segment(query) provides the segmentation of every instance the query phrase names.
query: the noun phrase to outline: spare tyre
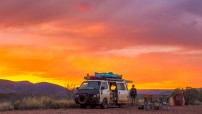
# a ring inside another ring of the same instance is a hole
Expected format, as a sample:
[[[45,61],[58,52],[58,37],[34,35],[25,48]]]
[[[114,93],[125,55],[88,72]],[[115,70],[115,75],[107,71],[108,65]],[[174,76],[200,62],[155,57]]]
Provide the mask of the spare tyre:
[[[87,102],[88,96],[86,94],[82,94],[78,96],[78,102],[81,104],[85,104]]]

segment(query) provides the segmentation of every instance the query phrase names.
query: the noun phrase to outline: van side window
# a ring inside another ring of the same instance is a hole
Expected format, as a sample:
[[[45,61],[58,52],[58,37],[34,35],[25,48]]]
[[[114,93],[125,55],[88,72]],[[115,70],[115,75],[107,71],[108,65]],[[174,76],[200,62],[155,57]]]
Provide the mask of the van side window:
[[[117,83],[117,86],[118,90],[126,90],[126,89],[123,83]]]
[[[102,82],[102,87],[104,87],[104,89],[108,89],[108,85],[107,82]]]

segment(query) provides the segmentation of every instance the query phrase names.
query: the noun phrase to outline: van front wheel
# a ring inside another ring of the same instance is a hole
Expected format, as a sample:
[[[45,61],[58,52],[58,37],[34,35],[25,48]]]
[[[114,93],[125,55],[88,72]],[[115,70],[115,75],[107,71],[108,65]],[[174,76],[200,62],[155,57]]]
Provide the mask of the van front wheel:
[[[106,98],[105,99],[104,98],[101,106],[103,109],[107,109],[108,107],[107,108],[108,102]]]

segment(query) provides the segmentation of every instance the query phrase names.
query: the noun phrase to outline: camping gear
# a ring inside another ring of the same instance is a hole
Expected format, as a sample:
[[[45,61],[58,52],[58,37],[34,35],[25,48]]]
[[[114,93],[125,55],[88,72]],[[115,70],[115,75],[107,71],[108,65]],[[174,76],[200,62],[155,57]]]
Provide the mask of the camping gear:
[[[161,95],[160,97],[160,101],[161,107],[162,109],[169,110],[170,106],[170,102],[169,104],[170,100],[170,96],[168,95]]]
[[[101,73],[95,72],[95,77],[103,78],[101,77],[107,78],[111,78],[118,79],[122,79],[122,75],[116,74],[112,73],[114,72],[105,73]]]
[[[154,108],[153,96],[151,95],[144,95],[144,110],[153,110]]]
[[[144,98],[144,102],[139,102],[138,107],[138,109],[151,110],[160,110],[164,109],[165,110],[169,110],[170,108],[170,103],[169,105],[170,97],[169,95],[159,95],[161,96],[147,94],[142,98]]]
[[[137,98],[137,103],[138,109],[144,109],[144,99],[143,98],[139,98],[138,100]]]
[[[183,92],[180,92],[176,93],[173,97],[175,107],[176,106],[183,106],[184,104],[184,99]]]

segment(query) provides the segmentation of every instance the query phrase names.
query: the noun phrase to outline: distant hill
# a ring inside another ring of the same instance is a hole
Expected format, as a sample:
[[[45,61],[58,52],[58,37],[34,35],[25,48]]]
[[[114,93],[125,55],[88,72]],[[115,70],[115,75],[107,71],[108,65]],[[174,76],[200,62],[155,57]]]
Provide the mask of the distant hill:
[[[30,82],[26,81],[15,82],[6,80],[0,80],[0,94],[4,94],[17,93],[27,93],[32,94],[49,95],[61,95],[69,92],[70,91],[61,86],[45,82],[38,83],[34,84]],[[144,90],[137,90],[138,94],[169,94],[174,90],[170,90],[152,89],[146,89]]]
[[[141,90],[137,90],[139,96],[141,96],[145,94],[158,95],[169,95],[174,91],[171,89],[167,89],[169,90],[163,89],[145,89]],[[202,88],[197,88],[198,91],[202,91]]]
[[[202,91],[202,88],[198,88],[199,91]]]
[[[0,100],[3,99],[11,98],[16,96],[21,98],[22,97],[31,96],[29,95],[36,96],[51,96],[61,98],[61,97],[66,98],[71,96],[71,97],[73,96],[73,92],[61,86],[55,84],[44,82],[34,84],[30,82],[26,81],[15,82],[7,80],[1,80],[0,78]],[[154,89],[145,89],[143,90],[137,90],[138,96],[141,96],[145,94],[150,94],[157,95],[161,94],[165,95],[169,95],[174,91],[172,90]],[[202,91],[202,88],[197,89],[200,91]],[[7,97],[10,96],[12,97]]]
[[[139,95],[144,94],[148,94],[157,95],[161,94],[162,95],[170,95],[173,91],[174,90],[170,90],[158,89],[145,89],[141,90],[137,90],[137,92]]]
[[[33,83],[26,81],[15,82],[6,80],[0,80],[0,97],[4,95],[5,96],[11,95],[14,96],[28,96],[32,95],[39,96],[48,96],[59,97],[63,97],[67,96],[72,92],[67,89],[61,86],[45,82],[33,84]]]

